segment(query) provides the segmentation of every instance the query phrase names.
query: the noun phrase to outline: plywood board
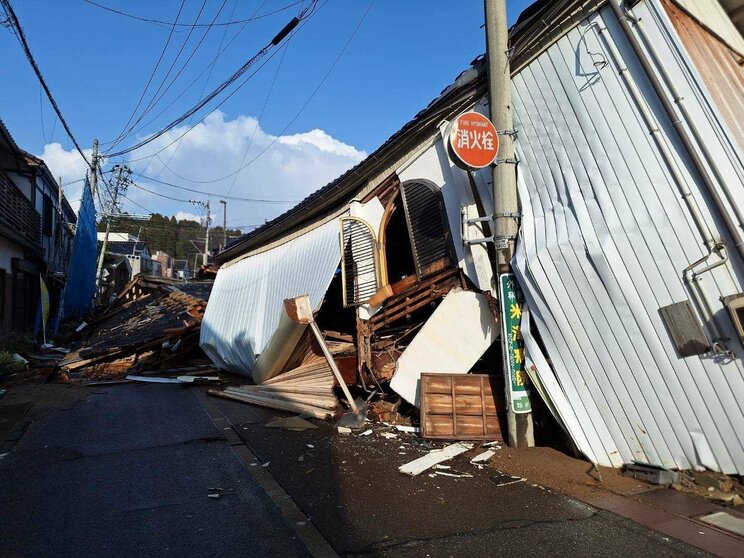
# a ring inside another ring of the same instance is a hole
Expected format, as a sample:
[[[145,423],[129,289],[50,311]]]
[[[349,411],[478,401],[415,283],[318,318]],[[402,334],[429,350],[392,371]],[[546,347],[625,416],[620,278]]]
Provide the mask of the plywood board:
[[[449,292],[400,357],[397,370],[391,382],[391,388],[409,402],[419,407],[419,381],[422,373],[457,373],[466,374],[496,339],[499,333],[498,325],[492,313],[485,295],[469,291],[454,289]]]
[[[494,396],[495,377],[482,374],[425,374],[421,374],[421,419],[422,437],[426,439],[465,440],[502,440],[498,415],[502,408]]]

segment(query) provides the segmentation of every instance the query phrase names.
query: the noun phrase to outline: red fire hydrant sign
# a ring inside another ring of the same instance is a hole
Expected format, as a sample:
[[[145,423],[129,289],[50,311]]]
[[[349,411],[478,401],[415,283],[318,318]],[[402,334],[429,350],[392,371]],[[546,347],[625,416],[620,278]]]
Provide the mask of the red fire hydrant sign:
[[[452,123],[449,132],[449,140],[451,151],[454,155],[456,164],[476,169],[488,166],[495,160],[498,152],[499,142],[497,131],[491,121],[482,114],[471,111],[457,116]]]

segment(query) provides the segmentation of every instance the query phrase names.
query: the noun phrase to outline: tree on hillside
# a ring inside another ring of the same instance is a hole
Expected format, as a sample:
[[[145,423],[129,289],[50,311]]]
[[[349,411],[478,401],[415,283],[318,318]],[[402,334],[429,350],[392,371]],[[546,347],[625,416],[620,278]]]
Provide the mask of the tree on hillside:
[[[153,214],[148,221],[137,220],[129,218],[125,214],[111,221],[111,231],[127,233],[139,236],[141,240],[146,241],[152,254],[160,249],[176,259],[189,259],[193,263],[193,256],[198,252],[191,242],[195,241],[199,246],[203,246],[205,235],[205,227],[198,222],[191,220],[178,220],[173,216],[168,217],[160,214]],[[223,227],[215,227],[210,229],[211,245],[215,247],[221,243],[223,236]],[[241,231],[236,229],[227,229],[227,237],[236,237],[242,235]],[[105,223],[100,222],[97,229],[102,232],[105,230]]]

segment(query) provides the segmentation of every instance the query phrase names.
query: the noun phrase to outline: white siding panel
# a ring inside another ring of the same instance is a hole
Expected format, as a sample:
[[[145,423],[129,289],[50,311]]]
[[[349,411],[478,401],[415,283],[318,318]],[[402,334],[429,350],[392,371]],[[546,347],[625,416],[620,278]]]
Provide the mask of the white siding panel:
[[[705,254],[701,238],[633,99],[611,59],[606,41],[613,41],[658,122],[660,128],[711,229],[734,249],[702,184],[610,9],[606,7],[556,42],[513,79],[513,98],[518,139],[518,183],[524,216],[515,267],[555,373],[540,369],[562,415],[571,419],[574,440],[586,455],[602,464],[615,466],[635,460],[680,469],[701,463],[693,439],[702,438],[714,454],[716,469],[731,473],[744,473],[743,352],[718,297],[741,291],[741,263],[735,256],[729,264],[703,276],[702,285],[738,357],[735,361],[718,355],[679,358],[659,314],[658,308],[690,298],[682,280],[682,269]],[[656,49],[667,50],[689,107],[699,113],[709,146],[728,169],[737,196],[744,189],[737,177],[740,163],[690,80],[690,74],[671,53],[672,46],[659,38]],[[644,19],[648,29],[660,20]]]
[[[255,365],[255,357],[262,352],[278,325],[284,299],[309,294],[312,307],[318,309],[339,265],[340,257],[338,220],[334,219],[309,232],[270,250],[251,256],[219,270],[201,326],[200,346],[218,367],[248,376]]]

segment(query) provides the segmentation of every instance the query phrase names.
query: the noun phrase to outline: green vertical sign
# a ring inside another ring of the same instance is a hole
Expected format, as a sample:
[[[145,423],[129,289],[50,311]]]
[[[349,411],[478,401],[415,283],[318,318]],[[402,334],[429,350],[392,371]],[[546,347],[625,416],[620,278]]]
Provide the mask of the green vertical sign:
[[[499,279],[501,318],[502,326],[502,346],[504,354],[504,360],[509,372],[508,392],[509,396],[508,406],[515,413],[526,413],[531,411],[525,366],[524,342],[520,331],[522,309],[524,302],[524,297],[516,281],[514,274],[500,274]]]

